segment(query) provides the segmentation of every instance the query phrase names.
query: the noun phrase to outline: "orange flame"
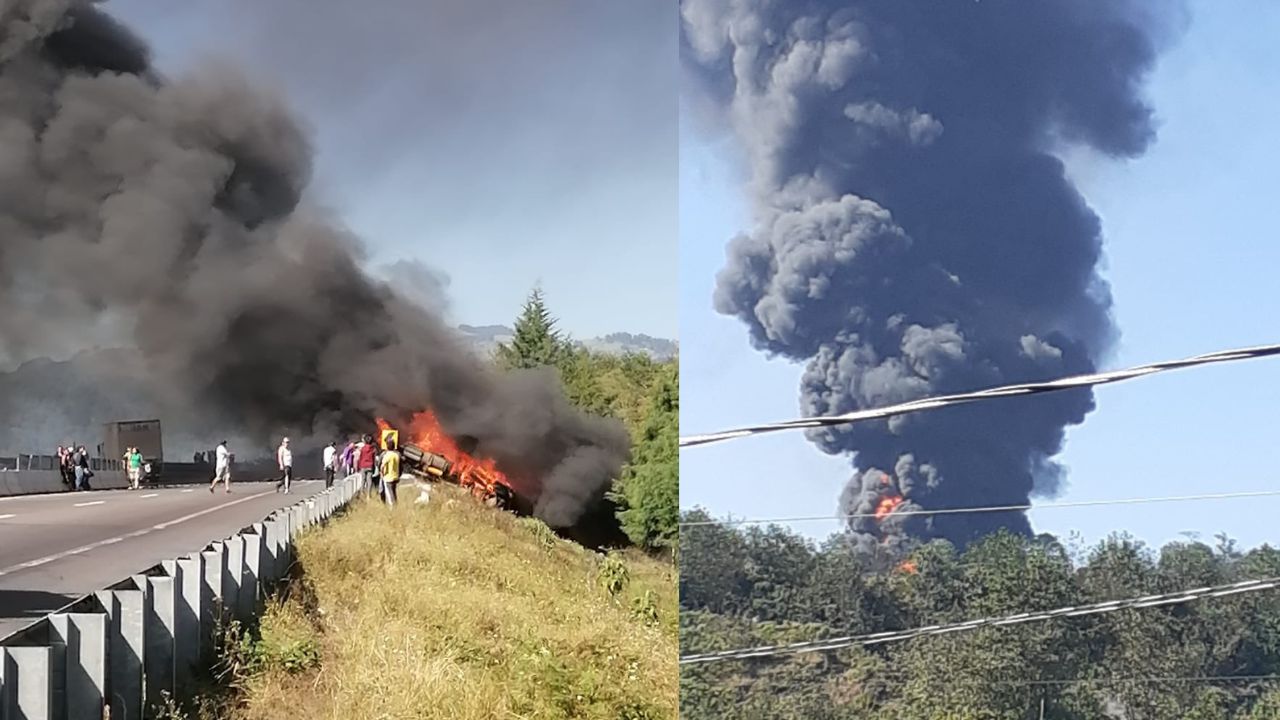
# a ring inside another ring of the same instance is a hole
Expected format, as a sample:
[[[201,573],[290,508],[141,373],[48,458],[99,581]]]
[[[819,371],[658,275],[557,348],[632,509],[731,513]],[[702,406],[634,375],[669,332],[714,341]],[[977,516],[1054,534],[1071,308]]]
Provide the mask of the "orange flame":
[[[886,495],[881,498],[874,512],[874,515],[877,521],[882,521],[900,505],[904,500],[903,496],[893,495]]]
[[[442,456],[453,463],[453,473],[458,479],[460,485],[478,495],[492,496],[498,483],[511,487],[507,476],[496,468],[496,461],[490,458],[478,459],[460,449],[454,439],[446,433],[432,411],[428,410],[414,414],[409,424],[408,441],[428,451]],[[391,425],[379,417],[377,421],[380,429],[391,429]]]
[[[918,574],[918,566],[913,560],[906,560],[898,566],[898,570],[907,574]]]

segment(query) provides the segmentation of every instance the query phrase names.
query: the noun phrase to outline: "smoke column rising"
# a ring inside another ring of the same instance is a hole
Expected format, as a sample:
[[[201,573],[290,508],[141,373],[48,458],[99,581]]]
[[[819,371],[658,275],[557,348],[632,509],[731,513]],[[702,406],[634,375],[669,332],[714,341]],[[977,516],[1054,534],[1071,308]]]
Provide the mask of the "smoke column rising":
[[[152,71],[146,46],[91,3],[71,0],[7,0],[0,12],[0,307],[0,344],[16,356],[56,335],[75,338],[108,323],[142,352],[152,384],[172,402],[230,418],[249,436],[320,435],[370,428],[376,414],[403,423],[413,412],[432,407],[449,433],[476,437],[476,453],[493,457],[549,525],[569,527],[597,500],[625,461],[630,443],[622,424],[588,416],[569,405],[552,371],[498,375],[480,367],[440,319],[362,270],[359,241],[332,219],[298,205],[310,177],[312,148],[281,100],[262,93],[231,67],[209,66],[169,82]]]
[[[699,120],[734,131],[751,167],[755,228],[731,241],[714,297],[716,310],[745,322],[755,348],[806,363],[799,400],[806,416],[840,413],[943,393],[1091,371],[1114,338],[1109,287],[1097,274],[1102,242],[1099,220],[1072,185],[1053,149],[1063,143],[1081,144],[1109,157],[1130,158],[1142,154],[1154,138],[1152,113],[1138,93],[1152,66],[1173,4],[1119,0],[889,1],[684,0],[681,46]],[[901,510],[1026,502],[1033,494],[1055,493],[1064,471],[1051,458],[1062,448],[1065,427],[1079,423],[1094,406],[1091,392],[1084,390],[947,410],[813,432],[808,437],[830,454],[852,454],[856,471],[839,499],[842,513],[868,513],[901,496]],[[1009,513],[853,520],[849,529],[860,547],[897,546],[907,537],[944,537],[961,543],[1001,527],[1028,534],[1025,515]]]

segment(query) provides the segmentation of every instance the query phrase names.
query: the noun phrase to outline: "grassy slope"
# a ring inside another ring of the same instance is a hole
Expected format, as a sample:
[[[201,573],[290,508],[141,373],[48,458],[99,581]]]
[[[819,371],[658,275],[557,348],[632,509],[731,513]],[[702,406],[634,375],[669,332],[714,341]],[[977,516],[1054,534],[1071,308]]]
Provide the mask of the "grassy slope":
[[[677,717],[678,649],[676,569],[640,555],[624,555],[629,582],[614,596],[603,581],[619,564],[551,535],[544,526],[485,508],[456,493],[436,492],[426,507],[403,502],[393,510],[360,500],[349,514],[301,538],[297,550],[305,578],[286,601],[270,608],[262,621],[264,668],[243,680],[236,717],[258,720],[348,718],[601,718],[634,720]],[[318,649],[318,662],[308,658]],[[415,492],[401,492],[410,501]]]

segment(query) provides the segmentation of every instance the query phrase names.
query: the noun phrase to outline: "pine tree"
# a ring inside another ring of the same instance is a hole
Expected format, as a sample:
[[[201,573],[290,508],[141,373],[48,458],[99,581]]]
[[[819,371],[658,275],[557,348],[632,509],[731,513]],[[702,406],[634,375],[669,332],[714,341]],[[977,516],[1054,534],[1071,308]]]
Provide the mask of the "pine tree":
[[[500,344],[497,351],[497,361],[507,369],[523,369],[547,366],[559,366],[566,354],[569,344],[556,327],[556,322],[545,305],[541,289],[535,287],[530,294],[515,325],[514,337],[510,345]]]

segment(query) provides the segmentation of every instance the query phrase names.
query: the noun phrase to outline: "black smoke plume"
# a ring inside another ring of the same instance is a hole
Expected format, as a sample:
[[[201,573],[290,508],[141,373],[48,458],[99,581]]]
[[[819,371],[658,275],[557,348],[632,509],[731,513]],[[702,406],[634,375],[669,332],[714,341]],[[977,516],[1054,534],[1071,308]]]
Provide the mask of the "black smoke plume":
[[[141,351],[151,385],[169,406],[184,405],[227,420],[245,436],[277,439],[282,433],[323,438],[372,428],[375,415],[404,424],[413,412],[432,407],[448,432],[477,438],[477,452],[494,458],[549,525],[572,526],[601,496],[628,456],[629,441],[622,424],[589,416],[570,406],[553,371],[499,374],[482,367],[440,319],[361,268],[360,242],[335,221],[299,204],[310,175],[312,153],[306,136],[280,99],[260,92],[230,67],[208,66],[178,79],[164,80],[151,67],[146,45],[92,3],[69,0],[7,0],[0,11],[0,344],[12,356],[50,342],[51,335],[72,339],[107,329]]]
[[[1161,3],[1120,0],[868,0],[848,2],[805,0],[684,0],[682,50],[700,120],[735,131],[752,170],[755,229],[731,241],[714,297],[716,310],[743,320],[756,348],[806,363],[800,405],[807,416],[840,413],[943,393],[1091,371],[1114,338],[1109,287],[1096,271],[1102,248],[1100,222],[1068,179],[1054,149],[1073,143],[1112,157],[1138,157],[1154,139],[1152,112],[1139,95],[1172,9]],[[1063,469],[1051,459],[1062,447],[1065,427],[1081,422],[1094,405],[1091,392],[1082,391],[969,407],[815,432],[809,437],[829,454],[854,453],[856,472],[840,498],[842,513],[869,513],[902,497],[901,510],[990,504],[1018,505],[1058,489]],[[1001,527],[1030,532],[1024,514],[1008,513],[854,520],[849,529],[861,546],[895,545],[907,537],[944,537],[961,543]]]

